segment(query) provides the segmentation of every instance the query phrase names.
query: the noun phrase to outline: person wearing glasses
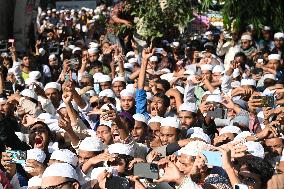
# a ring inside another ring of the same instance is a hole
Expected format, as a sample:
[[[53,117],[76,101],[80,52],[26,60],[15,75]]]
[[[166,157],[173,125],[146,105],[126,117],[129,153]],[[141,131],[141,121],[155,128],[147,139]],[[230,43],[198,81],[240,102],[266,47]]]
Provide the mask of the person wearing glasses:
[[[78,181],[78,174],[76,171],[70,164],[66,163],[55,163],[46,168],[42,176],[42,181],[40,189],[80,189],[81,187],[79,182]]]

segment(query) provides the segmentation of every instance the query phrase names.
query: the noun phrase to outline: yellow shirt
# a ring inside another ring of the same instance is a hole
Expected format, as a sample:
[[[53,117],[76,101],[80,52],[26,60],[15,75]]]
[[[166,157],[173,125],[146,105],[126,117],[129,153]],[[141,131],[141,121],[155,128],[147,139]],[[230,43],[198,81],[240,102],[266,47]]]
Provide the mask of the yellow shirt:
[[[27,79],[29,78],[29,73],[26,73],[22,71],[22,77],[24,80],[25,82],[26,80]]]

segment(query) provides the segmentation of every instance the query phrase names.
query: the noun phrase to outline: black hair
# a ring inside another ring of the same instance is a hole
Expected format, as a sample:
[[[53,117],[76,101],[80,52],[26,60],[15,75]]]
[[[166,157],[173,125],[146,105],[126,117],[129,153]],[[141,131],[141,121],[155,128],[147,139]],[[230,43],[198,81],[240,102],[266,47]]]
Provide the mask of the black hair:
[[[168,96],[167,96],[163,93],[157,93],[153,96],[156,97],[158,97],[162,99],[163,99],[165,108],[168,108],[170,105],[170,100]]]
[[[168,91],[170,88],[170,83],[166,80],[162,79],[158,79],[156,82],[156,84],[161,84],[165,90],[166,91]]]
[[[31,130],[33,127],[34,126],[38,124],[43,125],[47,131],[48,133],[49,143],[51,140],[52,142],[55,137],[54,138],[53,134],[47,124],[41,121],[38,121],[36,122],[29,127],[29,143],[32,147],[34,145],[35,141],[34,142],[35,134],[33,134],[32,135]]]
[[[274,173],[274,169],[273,168],[269,163],[268,161],[259,157],[251,156],[247,157],[247,156],[244,158],[240,158],[237,160],[240,166],[241,165],[247,165],[248,168],[250,172],[254,173],[260,176],[262,184],[264,184],[272,177]]]

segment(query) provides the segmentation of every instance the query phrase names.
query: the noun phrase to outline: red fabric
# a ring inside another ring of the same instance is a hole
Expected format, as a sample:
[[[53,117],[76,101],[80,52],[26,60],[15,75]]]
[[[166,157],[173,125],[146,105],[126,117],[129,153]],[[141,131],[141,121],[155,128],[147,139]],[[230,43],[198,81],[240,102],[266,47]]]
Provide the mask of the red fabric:
[[[12,185],[11,185],[9,180],[1,170],[0,171],[0,183],[2,184],[3,188],[4,189],[14,189]]]

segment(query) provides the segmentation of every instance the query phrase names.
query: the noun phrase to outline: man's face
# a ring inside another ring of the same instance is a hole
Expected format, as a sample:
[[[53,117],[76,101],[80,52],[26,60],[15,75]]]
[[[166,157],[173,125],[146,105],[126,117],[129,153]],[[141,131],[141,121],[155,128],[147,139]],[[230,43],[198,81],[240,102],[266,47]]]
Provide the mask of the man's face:
[[[165,107],[164,102],[164,100],[162,98],[155,96],[154,95],[153,100],[151,104],[151,115],[154,116],[158,116],[156,115],[163,117],[165,113],[167,107]]]
[[[221,72],[215,72],[217,73],[213,73],[212,76],[212,82],[219,82],[221,78],[222,77]]]
[[[276,39],[275,38],[274,43],[277,48],[281,48],[282,44],[283,46],[284,40],[282,39]]]
[[[89,159],[95,156],[94,152],[91,151],[79,150],[78,156],[79,160],[79,165],[81,165],[88,161]]]
[[[112,143],[112,138],[111,129],[109,127],[105,126],[98,126],[97,129],[96,133],[97,137],[101,139],[104,143],[104,144],[109,145]]]
[[[30,127],[29,135],[29,139],[30,143],[33,148],[44,149],[46,149],[49,142],[49,136],[47,128],[43,125],[39,123],[40,124],[35,124],[31,129]]]
[[[94,61],[98,60],[98,54],[96,53],[92,53],[90,54],[89,55],[89,61],[92,62],[96,62]]]
[[[284,93],[282,92],[277,92],[277,90],[276,90],[275,95],[276,100],[280,100],[284,98]],[[283,84],[276,84],[275,86],[275,90],[276,89],[283,89]]]
[[[58,91],[57,89],[49,88],[45,90],[45,94],[50,101],[51,99],[51,101],[53,104],[58,102],[60,100],[60,96]]]
[[[274,156],[274,157],[278,156],[282,154],[283,146],[283,144],[282,139],[278,138],[273,138],[269,139],[266,139],[265,141],[265,145],[267,148],[267,150],[271,153],[269,154]]]
[[[194,160],[192,156],[184,155],[186,154],[181,154],[178,158],[178,160],[176,164],[180,171],[187,175],[188,174],[190,173],[192,166],[194,162]]]
[[[201,75],[202,73],[202,78],[205,78],[209,80],[210,82],[212,79],[212,75],[211,71],[207,70],[206,70],[202,71]]]
[[[83,87],[89,86],[93,86],[91,79],[92,78],[84,77],[83,77],[80,82]]]
[[[269,69],[277,70],[279,68],[280,64],[281,63],[277,60],[269,60],[269,62],[268,62],[266,67],[271,68]]]
[[[177,129],[172,127],[166,126],[164,126],[160,128],[160,138],[162,145],[166,145],[177,141],[178,135]]]
[[[96,73],[101,73],[102,71],[102,66],[94,66],[93,68],[93,72]]]
[[[120,81],[117,81],[113,83],[112,88],[112,89],[117,97],[120,97],[120,93],[125,87],[125,83]]]
[[[63,177],[55,176],[52,176],[48,177],[44,177],[42,180],[41,186],[42,188],[46,188],[50,187],[51,188],[55,188],[55,187],[52,186],[59,186],[57,187],[56,188],[65,189],[79,189],[80,187],[78,183],[74,182],[68,182],[67,178]]]
[[[49,65],[52,67],[54,67],[58,65],[57,59],[55,58],[51,59],[49,59]]]
[[[132,108],[133,108],[135,104],[134,99],[133,97],[126,96],[122,96],[124,97],[121,97],[121,106],[124,111],[128,111]]]
[[[110,89],[111,87],[111,86],[110,82],[101,82],[100,84],[101,90]]]
[[[142,140],[145,140],[145,135],[146,137],[147,132],[146,128],[141,121],[136,121],[135,119],[135,124],[133,130],[131,132],[132,136],[136,142],[145,142]]]
[[[160,128],[161,124],[158,122],[154,122],[149,124],[150,130],[151,131],[149,131],[152,137],[155,138],[159,138],[160,136]]]
[[[15,83],[16,81],[15,75],[12,73],[8,73],[7,75],[7,79],[6,77],[7,81],[10,81],[11,83]]]
[[[241,43],[242,48],[244,49],[248,49],[250,46],[250,41],[248,40],[242,40]]]
[[[191,127],[196,123],[196,116],[193,116],[191,112],[187,111],[181,111],[178,113],[178,117],[181,122],[182,126],[181,127],[186,130]]]
[[[24,56],[23,59],[22,64],[27,67],[29,67],[30,63],[29,57],[28,56]]]

